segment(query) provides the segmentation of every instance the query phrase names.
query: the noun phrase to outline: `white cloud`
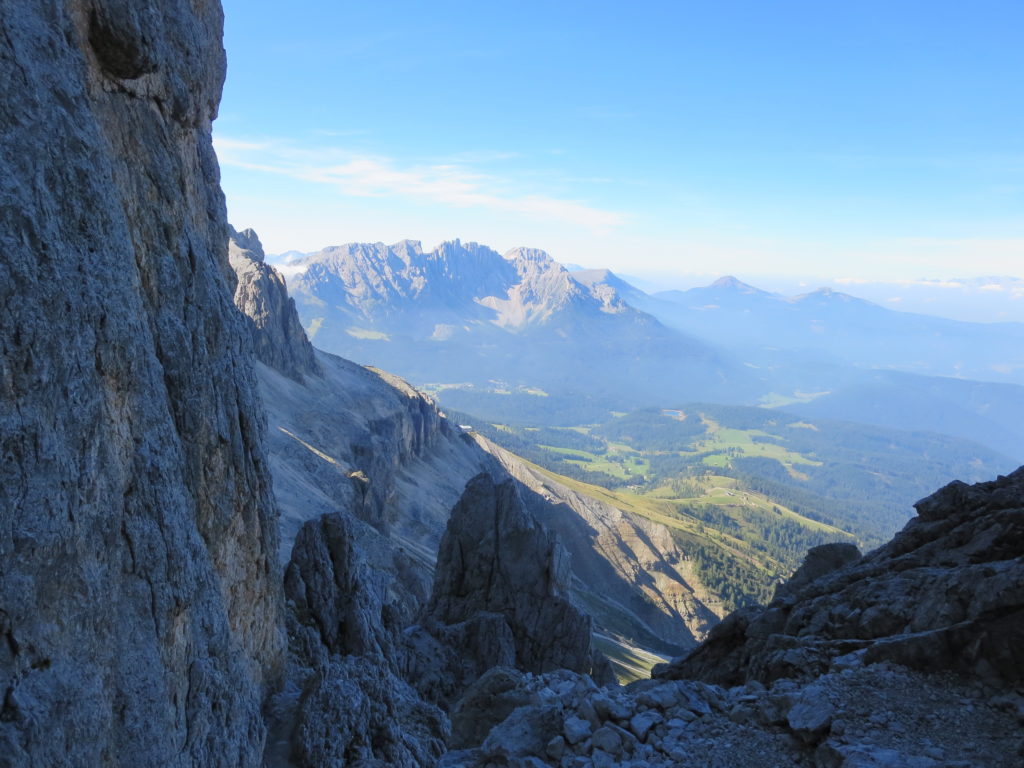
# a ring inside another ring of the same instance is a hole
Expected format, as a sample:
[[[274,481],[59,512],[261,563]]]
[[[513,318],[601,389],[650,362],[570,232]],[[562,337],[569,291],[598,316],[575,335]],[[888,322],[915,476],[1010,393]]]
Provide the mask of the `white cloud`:
[[[425,164],[402,163],[391,158],[347,151],[336,147],[316,148],[298,148],[286,142],[274,140],[254,141],[215,136],[214,144],[221,164],[332,186],[344,195],[356,197],[382,197],[397,196],[458,207],[476,207],[575,225],[598,234],[606,234],[625,223],[627,218],[623,213],[593,207],[576,200],[559,198],[520,190],[509,180],[476,171],[465,161]]]

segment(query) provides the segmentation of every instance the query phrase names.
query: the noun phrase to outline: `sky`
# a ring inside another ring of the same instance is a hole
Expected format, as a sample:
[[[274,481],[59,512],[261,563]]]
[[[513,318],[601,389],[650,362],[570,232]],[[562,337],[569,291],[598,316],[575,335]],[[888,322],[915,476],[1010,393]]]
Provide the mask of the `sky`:
[[[232,223],[257,230],[269,252],[310,251],[346,242],[420,240],[429,248],[447,239],[478,241],[501,251],[520,245],[542,248],[561,261],[668,281],[670,275],[779,275],[802,279],[897,281],[1024,274],[1024,2],[1006,1],[720,2],[345,2],[224,0],[228,75],[214,136]]]

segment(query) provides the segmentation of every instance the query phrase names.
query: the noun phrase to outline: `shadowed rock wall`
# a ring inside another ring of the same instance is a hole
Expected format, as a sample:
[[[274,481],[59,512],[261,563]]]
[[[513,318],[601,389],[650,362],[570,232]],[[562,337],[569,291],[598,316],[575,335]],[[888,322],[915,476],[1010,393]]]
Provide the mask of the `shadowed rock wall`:
[[[225,71],[220,3],[209,0],[166,0],[142,4],[121,0],[7,0],[0,7],[0,346],[0,686],[0,763],[18,765],[258,765],[265,735],[260,712],[265,686],[279,668],[282,649],[275,518],[248,338],[231,301],[235,281],[227,263],[225,209],[209,134]]]

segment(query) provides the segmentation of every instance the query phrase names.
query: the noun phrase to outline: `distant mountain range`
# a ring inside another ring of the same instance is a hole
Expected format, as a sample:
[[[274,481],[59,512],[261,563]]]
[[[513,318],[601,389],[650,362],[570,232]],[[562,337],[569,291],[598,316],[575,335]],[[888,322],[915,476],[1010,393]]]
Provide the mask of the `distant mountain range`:
[[[313,343],[322,349],[399,373],[429,390],[449,406],[507,423],[581,424],[604,420],[610,412],[649,406],[673,407],[692,401],[786,406],[790,411],[917,431],[932,431],[975,440],[1016,458],[1024,457],[1024,329],[1023,323],[970,323],[895,311],[827,288],[792,297],[766,292],[729,276],[691,290],[645,293],[608,270],[568,270],[542,251],[518,247],[502,255],[486,246],[454,240],[425,252],[419,242],[348,244],[310,254],[288,253],[289,286]]]
[[[612,409],[698,398],[739,402],[756,398],[762,387],[754,373],[730,355],[683,332],[668,328],[651,315],[635,308],[606,286],[586,286],[541,250],[518,248],[502,255],[484,246],[455,240],[426,253],[418,242],[353,244],[330,248],[292,262],[295,269],[304,269],[289,282],[303,321],[315,345],[361,362],[381,366],[436,390],[460,389],[472,396],[497,396],[560,412],[590,407],[603,414]]]
[[[894,310],[827,288],[792,297],[766,292],[727,276],[706,287],[644,294],[607,271],[587,270],[572,274],[590,287],[608,286],[632,305],[657,317],[665,324],[711,342],[771,360],[778,349],[788,358],[793,352],[820,357],[821,362],[999,382],[1024,384],[1024,323],[970,323]]]

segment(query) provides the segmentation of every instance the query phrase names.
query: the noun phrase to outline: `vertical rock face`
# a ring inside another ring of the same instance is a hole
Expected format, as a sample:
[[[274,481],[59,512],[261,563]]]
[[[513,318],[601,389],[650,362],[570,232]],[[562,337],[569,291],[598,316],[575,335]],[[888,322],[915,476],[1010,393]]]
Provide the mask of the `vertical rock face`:
[[[294,302],[288,295],[284,278],[271,266],[265,263],[262,245],[256,233],[251,228],[239,233],[230,227],[229,252],[230,263],[237,277],[234,302],[247,318],[258,360],[301,383],[304,375],[321,375],[321,370],[297,315]]]
[[[0,169],[0,691],[0,757],[17,765],[258,765],[264,738],[260,710],[264,686],[280,665],[281,648],[275,518],[248,338],[231,300],[234,279],[227,263],[225,210],[209,133],[224,74],[220,5],[212,0],[169,0],[141,5],[124,0],[8,0],[0,9]]]

